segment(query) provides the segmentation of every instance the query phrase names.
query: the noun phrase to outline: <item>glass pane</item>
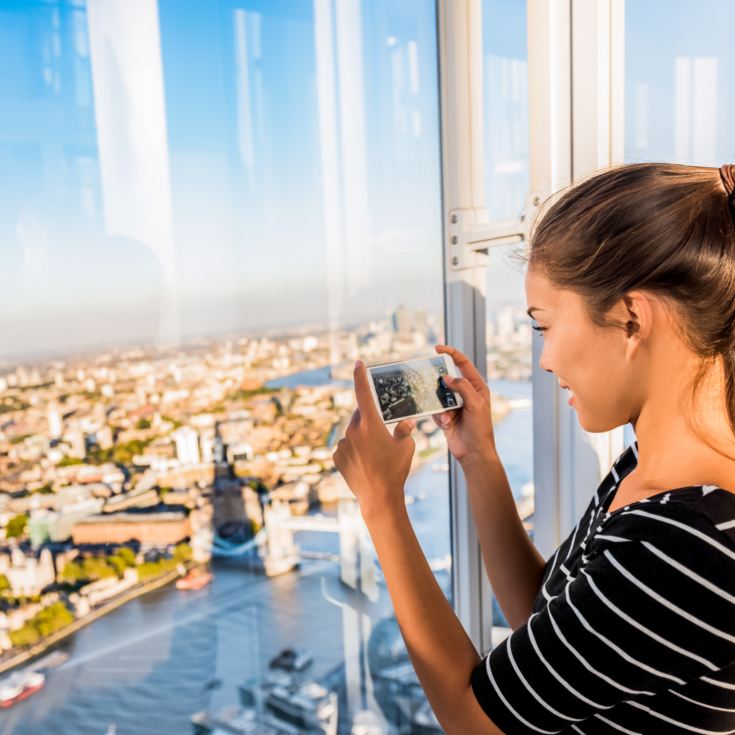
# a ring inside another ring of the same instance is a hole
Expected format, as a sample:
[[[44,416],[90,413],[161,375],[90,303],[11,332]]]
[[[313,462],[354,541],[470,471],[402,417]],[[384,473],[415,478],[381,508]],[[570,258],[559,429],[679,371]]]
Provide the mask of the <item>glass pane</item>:
[[[532,334],[530,321],[526,313],[527,307],[524,288],[525,264],[516,255],[523,245],[508,245],[490,248],[488,269],[486,330],[488,353],[487,375],[491,394],[494,431],[499,455],[508,477],[518,510],[531,539],[533,538],[534,494],[533,471],[532,377]],[[493,602],[494,624],[493,638],[511,633],[508,623],[494,598]]]
[[[652,0],[644,3],[626,3],[625,13],[625,161],[669,161],[717,166],[735,160],[735,51],[731,42],[735,31],[735,5],[729,0],[705,0],[693,6],[688,0]]]
[[[716,167],[735,160],[735,51],[731,42],[735,31],[735,5],[729,0],[707,0],[696,4],[696,13],[688,0],[652,0],[645,3],[627,3],[625,13],[625,162],[650,161],[667,161]],[[632,426],[626,424],[624,436],[626,446],[636,440]]]
[[[533,539],[533,452],[531,371],[532,363],[530,322],[527,316],[524,283],[525,267],[513,254],[520,245],[490,248],[487,287],[487,317],[488,380],[491,391],[497,444],[520,514],[529,533]],[[529,184],[527,51],[526,3],[509,0],[482,0],[484,63],[483,67],[485,199],[490,220],[517,218],[522,213]],[[493,641],[494,645],[511,632],[509,624],[493,598]]]
[[[484,62],[483,66],[485,198],[490,219],[517,218],[523,210],[529,186],[528,97],[526,3],[515,0],[482,0]]]
[[[252,720],[314,732],[440,731],[411,669],[374,551],[353,497],[333,468],[331,455],[353,409],[352,366],[358,356],[372,363],[431,354],[444,335],[435,4],[424,0],[353,2],[235,0],[183,3],[179,0],[37,0],[0,4],[0,69],[0,110],[0,236],[3,248],[0,362],[0,676],[20,672],[0,689],[10,707],[0,716],[2,734],[251,732]],[[405,492],[410,516],[439,583],[452,601],[446,444],[432,420],[422,420],[415,431],[417,453]]]

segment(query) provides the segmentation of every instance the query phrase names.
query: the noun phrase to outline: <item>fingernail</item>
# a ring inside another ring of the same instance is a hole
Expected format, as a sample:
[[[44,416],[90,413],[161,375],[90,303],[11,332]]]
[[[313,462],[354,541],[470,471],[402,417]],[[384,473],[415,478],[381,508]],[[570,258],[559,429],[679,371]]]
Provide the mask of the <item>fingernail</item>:
[[[354,368],[357,369],[363,366],[363,361],[359,359],[355,362]]]

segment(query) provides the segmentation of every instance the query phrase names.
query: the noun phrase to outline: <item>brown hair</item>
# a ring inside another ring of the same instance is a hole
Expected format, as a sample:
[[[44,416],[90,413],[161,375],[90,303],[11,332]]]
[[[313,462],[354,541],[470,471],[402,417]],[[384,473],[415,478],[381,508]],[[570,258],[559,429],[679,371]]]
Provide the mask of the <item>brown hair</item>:
[[[663,298],[672,307],[678,332],[687,346],[703,360],[692,389],[696,391],[709,368],[721,357],[725,374],[727,415],[730,427],[735,435],[735,200],[725,188],[727,184],[717,168],[664,163],[637,163],[610,168],[563,192],[538,220],[530,237],[529,254],[522,259],[556,285],[581,295],[591,322],[601,327],[629,328],[629,323],[606,319],[606,314],[627,292],[638,288]]]

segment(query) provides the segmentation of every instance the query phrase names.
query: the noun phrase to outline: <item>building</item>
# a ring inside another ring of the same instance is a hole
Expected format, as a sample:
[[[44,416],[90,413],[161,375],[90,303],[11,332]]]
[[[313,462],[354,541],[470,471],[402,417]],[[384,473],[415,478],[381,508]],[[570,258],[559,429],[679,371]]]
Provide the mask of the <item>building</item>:
[[[55,571],[52,556],[48,549],[43,549],[38,557],[34,555],[27,556],[18,548],[13,548],[8,554],[0,554],[0,573],[7,578],[13,595],[36,595],[47,586],[55,581]]]
[[[29,519],[28,530],[32,545],[36,548],[47,541],[56,542],[61,542],[70,538],[74,525],[81,520],[100,511],[105,501],[100,498],[87,498],[71,504],[62,506],[57,512],[46,509],[41,509],[33,511]]]
[[[122,544],[136,539],[143,546],[161,547],[179,543],[191,536],[191,525],[188,515],[182,511],[155,512],[140,513],[126,512],[92,516],[77,523],[72,530],[72,540],[75,545],[92,544]]]
[[[200,454],[197,431],[187,426],[182,426],[173,433],[173,437],[175,441],[177,458],[181,464],[185,465],[198,464],[200,461]]]

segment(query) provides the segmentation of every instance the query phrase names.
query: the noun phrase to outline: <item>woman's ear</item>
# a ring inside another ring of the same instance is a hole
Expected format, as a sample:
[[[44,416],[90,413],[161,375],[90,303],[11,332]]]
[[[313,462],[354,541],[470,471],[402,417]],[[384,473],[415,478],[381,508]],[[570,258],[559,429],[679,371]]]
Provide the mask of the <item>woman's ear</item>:
[[[625,307],[625,329],[626,337],[631,337],[635,335],[641,340],[645,340],[649,334],[651,329],[654,315],[651,296],[641,291],[631,291],[623,296],[622,300]]]

